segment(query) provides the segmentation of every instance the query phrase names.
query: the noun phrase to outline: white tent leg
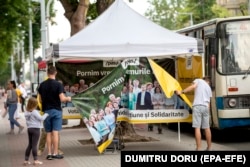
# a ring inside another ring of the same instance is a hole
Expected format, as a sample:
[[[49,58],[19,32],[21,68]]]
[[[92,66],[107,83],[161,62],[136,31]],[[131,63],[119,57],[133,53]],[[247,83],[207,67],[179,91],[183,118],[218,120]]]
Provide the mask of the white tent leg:
[[[180,122],[178,122],[178,139],[180,143]]]

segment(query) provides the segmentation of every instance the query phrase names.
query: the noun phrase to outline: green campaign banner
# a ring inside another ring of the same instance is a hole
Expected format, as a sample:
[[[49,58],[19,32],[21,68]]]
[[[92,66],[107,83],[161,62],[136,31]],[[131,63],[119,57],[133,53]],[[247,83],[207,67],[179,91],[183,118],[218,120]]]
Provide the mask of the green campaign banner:
[[[158,82],[162,73],[167,73],[164,69],[150,60],[151,64],[147,58],[128,58],[122,62],[107,75],[86,90],[77,94],[72,97],[72,102],[79,112],[91,134],[100,153],[101,153],[109,146],[113,139],[115,131],[116,121],[126,121],[133,124],[148,123],[184,122],[191,122],[191,115],[187,109],[171,109],[165,108],[165,93],[174,97],[173,91],[181,88],[175,81],[171,87],[171,84],[174,78],[165,78],[169,80],[168,84],[172,89],[165,89],[171,92],[161,91],[161,86],[164,81]],[[161,75],[155,76],[151,66],[157,69],[157,71],[162,70]],[[171,77],[171,75],[164,75],[164,77]],[[177,95],[174,99],[178,99]],[[155,86],[152,85],[156,82]]]
[[[55,63],[56,69],[57,67],[57,78],[58,80],[62,80],[64,84],[66,83],[70,85],[75,85],[73,84],[79,83],[80,79],[84,79],[87,85],[91,83],[95,83],[108,74],[122,62],[118,61],[108,60],[110,61],[98,61],[84,62],[80,61],[66,62],[59,62]]]

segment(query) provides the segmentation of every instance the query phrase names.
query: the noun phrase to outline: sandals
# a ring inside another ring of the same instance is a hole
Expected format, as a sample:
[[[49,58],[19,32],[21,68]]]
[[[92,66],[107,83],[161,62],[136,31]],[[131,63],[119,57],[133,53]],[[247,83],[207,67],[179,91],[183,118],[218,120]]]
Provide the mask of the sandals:
[[[35,162],[34,160],[34,165],[42,165],[43,163],[43,162],[36,160]]]
[[[24,161],[23,166],[26,166],[31,164],[32,163],[28,161]]]

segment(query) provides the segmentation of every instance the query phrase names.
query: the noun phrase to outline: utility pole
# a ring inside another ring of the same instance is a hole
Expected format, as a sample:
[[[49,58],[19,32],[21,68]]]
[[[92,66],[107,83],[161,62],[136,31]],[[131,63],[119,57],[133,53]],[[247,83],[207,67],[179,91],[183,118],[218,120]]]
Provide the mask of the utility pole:
[[[42,59],[45,59],[45,55],[46,43],[46,28],[45,21],[46,23],[45,16],[45,0],[30,0],[34,2],[38,2],[40,3],[41,19],[41,35],[42,49],[41,47],[42,51]]]
[[[30,79],[32,85],[34,82],[34,62],[33,47],[33,31],[32,24],[32,20],[30,17],[29,22],[29,47],[30,63]],[[29,8],[30,16],[32,15],[31,2],[33,0],[30,0],[30,6]]]
[[[41,31],[42,47],[42,58],[45,59],[45,55],[46,43],[46,34],[45,19],[45,0],[40,0],[41,14]]]
[[[49,37],[49,25],[50,11],[50,6],[53,1],[54,0],[50,0],[47,2],[46,9],[46,25],[45,25],[47,29],[47,39],[46,48],[47,50],[50,46]]]
[[[248,0],[248,15],[250,15],[250,0]]]
[[[11,55],[11,80],[16,80],[16,78],[14,66],[14,56],[16,52],[16,48],[14,44],[14,50],[13,48],[14,51]]]
[[[21,59],[22,73],[22,79],[20,78],[24,83],[25,81],[26,78],[25,77],[25,64],[24,66],[25,60],[24,45],[24,37],[22,37],[21,44]]]

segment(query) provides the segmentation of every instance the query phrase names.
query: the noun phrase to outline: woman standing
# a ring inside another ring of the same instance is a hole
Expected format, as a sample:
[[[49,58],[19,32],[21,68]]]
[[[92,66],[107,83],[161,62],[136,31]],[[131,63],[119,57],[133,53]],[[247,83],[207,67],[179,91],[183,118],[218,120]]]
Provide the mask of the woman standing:
[[[14,125],[15,125],[20,128],[19,129],[18,133],[21,133],[23,131],[24,127],[20,125],[14,117],[14,115],[17,109],[18,97],[17,93],[15,89],[16,89],[16,85],[15,81],[9,81],[8,83],[7,98],[5,108],[8,110],[9,116],[10,125],[11,129],[7,134],[14,134]]]
[[[134,110],[135,109],[136,99],[136,95],[137,94],[133,93],[133,86],[131,85],[129,85],[129,108],[128,106],[129,110]]]
[[[155,87],[154,92],[152,98],[152,103],[154,107],[154,110],[159,110],[164,108],[164,101],[165,103],[164,95],[163,95],[160,87]],[[158,125],[158,133],[161,134],[162,134],[162,125],[160,122]]]
[[[128,94],[127,86],[123,86],[123,88],[121,94],[120,104],[120,108],[128,108],[128,103],[129,99]]]

